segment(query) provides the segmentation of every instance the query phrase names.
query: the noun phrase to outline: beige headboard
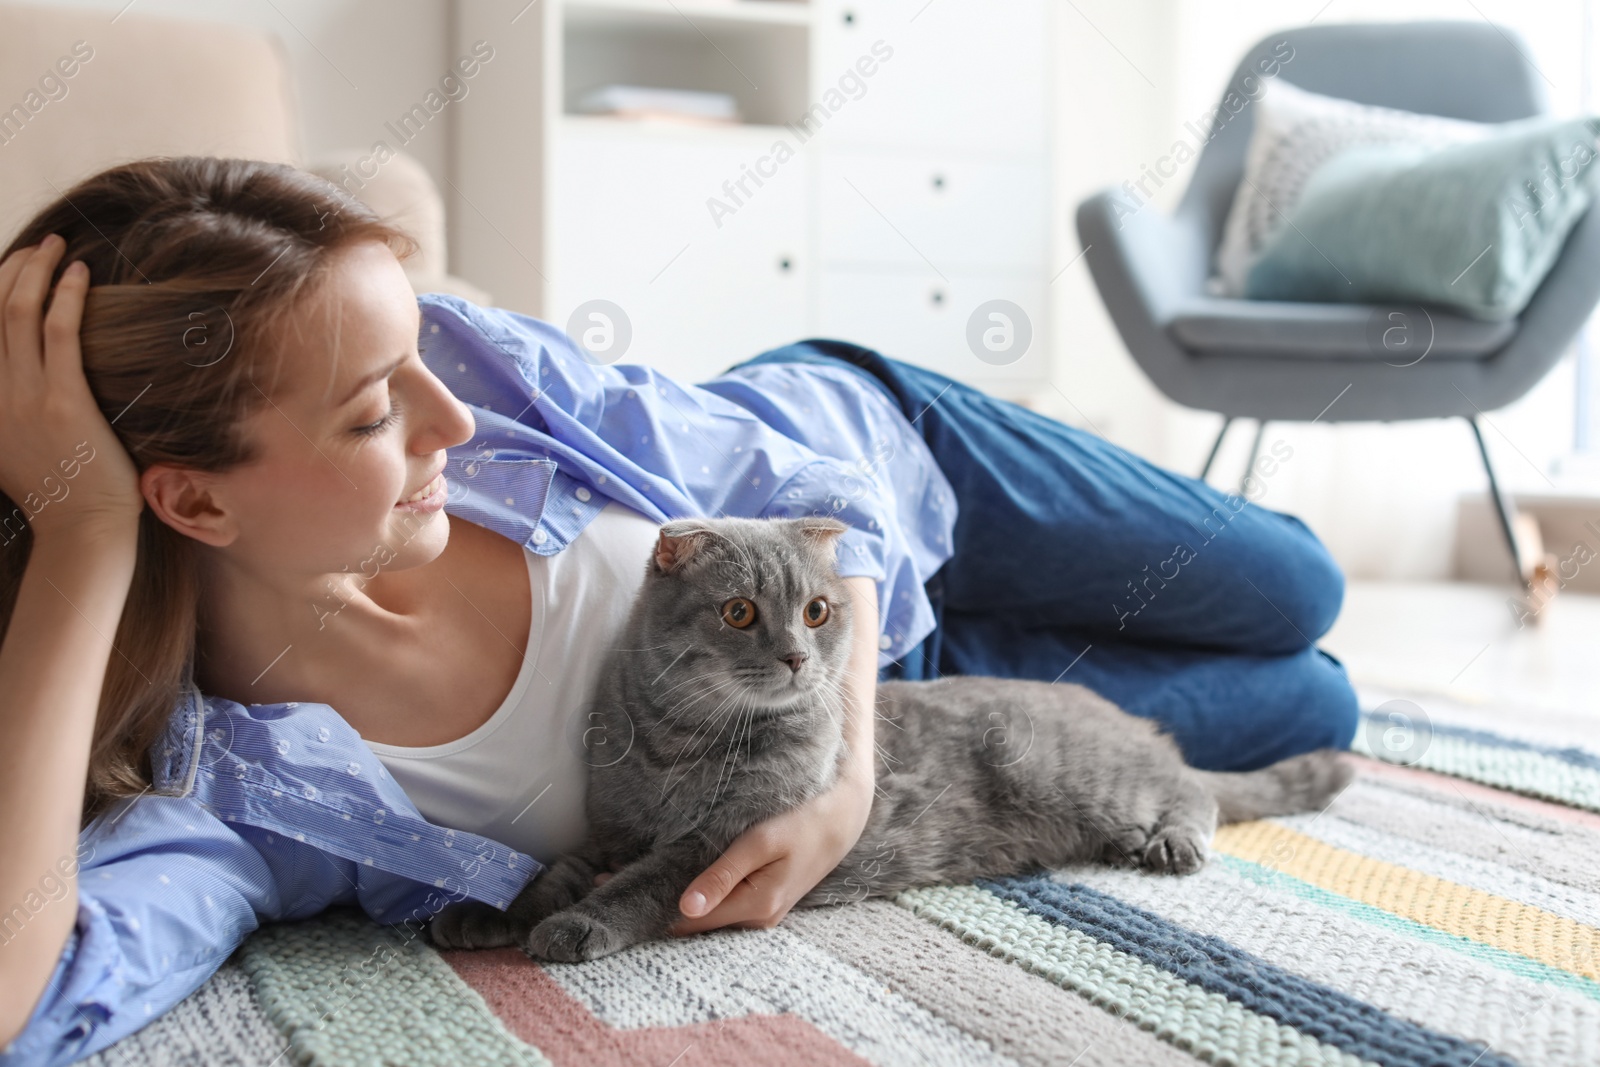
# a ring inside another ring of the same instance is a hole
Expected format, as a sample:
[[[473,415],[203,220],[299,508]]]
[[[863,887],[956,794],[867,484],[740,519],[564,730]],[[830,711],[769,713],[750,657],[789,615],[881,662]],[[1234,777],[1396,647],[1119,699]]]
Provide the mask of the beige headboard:
[[[209,154],[301,163],[302,157],[285,57],[274,38],[232,26],[101,10],[44,8],[0,1],[0,247],[40,207],[73,182],[113,163],[150,155]]]

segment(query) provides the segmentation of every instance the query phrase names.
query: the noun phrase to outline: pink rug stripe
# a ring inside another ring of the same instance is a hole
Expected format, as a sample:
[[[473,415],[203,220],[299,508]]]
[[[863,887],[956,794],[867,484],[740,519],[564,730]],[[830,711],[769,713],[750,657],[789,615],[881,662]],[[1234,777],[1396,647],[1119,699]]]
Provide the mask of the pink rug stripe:
[[[580,1064],[615,1067],[645,1063],[723,1067],[740,1067],[755,1063],[777,1067],[822,1067],[826,1065],[865,1065],[869,1063],[805,1020],[792,1014],[758,1014],[682,1026],[619,1030],[605,1024],[516,948],[483,951],[448,951],[441,954],[459,976],[483,998],[500,1020],[517,1037],[540,1050],[557,1067]]]
[[[1438,773],[1395,765],[1347,752],[1345,758],[1356,761],[1363,776],[1410,782],[1447,794],[1456,792],[1474,801],[1527,811],[1552,819],[1600,830],[1600,814],[1503,790]]]

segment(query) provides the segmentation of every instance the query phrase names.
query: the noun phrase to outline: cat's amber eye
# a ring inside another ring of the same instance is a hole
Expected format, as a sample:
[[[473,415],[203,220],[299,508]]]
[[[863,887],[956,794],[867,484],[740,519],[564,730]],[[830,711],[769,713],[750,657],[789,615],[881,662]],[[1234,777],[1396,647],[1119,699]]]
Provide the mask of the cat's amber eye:
[[[808,627],[816,628],[828,620],[830,613],[830,608],[826,599],[822,597],[816,597],[807,603],[802,612],[803,620]]]
[[[755,604],[747,598],[733,598],[724,603],[721,614],[722,620],[730,626],[741,629],[749,627],[757,619],[757,610]]]

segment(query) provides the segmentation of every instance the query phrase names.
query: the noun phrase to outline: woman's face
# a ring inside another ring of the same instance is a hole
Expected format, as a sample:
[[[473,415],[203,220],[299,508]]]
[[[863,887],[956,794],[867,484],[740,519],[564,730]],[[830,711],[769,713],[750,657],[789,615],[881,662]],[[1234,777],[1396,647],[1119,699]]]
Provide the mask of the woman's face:
[[[448,540],[448,519],[443,509],[445,448],[470,440],[475,430],[472,414],[423,363],[418,352],[419,306],[394,253],[377,241],[365,241],[339,252],[325,288],[283,333],[285,348],[277,386],[244,427],[259,449],[259,459],[216,476],[211,490],[232,520],[219,524],[233,539],[221,546],[231,561],[277,583],[347,571],[368,577],[413,567],[438,557]],[[410,508],[401,503],[427,487],[426,500]]]

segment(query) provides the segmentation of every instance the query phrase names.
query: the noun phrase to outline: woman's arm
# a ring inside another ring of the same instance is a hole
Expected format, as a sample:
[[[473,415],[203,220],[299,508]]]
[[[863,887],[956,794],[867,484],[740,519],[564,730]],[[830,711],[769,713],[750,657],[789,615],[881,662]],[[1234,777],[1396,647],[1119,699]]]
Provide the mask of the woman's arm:
[[[132,577],[135,554],[134,536],[85,532],[77,537],[36,541],[0,654],[0,797],[0,971],[0,986],[17,994],[0,998],[0,1048],[21,1032],[43,992],[77,916],[78,833],[94,722],[110,649],[105,635],[115,633]],[[36,913],[28,905],[44,901]]]
[[[56,911],[68,916],[66,940],[47,961],[39,1004],[17,1004],[18,1011],[34,1011],[12,1048],[0,1048],[0,1067],[54,1067],[79,1061],[154,1022],[201,986],[263,920],[304,917],[357,894],[349,887],[369,868],[296,844],[292,852],[269,856],[259,849],[260,831],[224,821],[195,795],[179,797],[153,794],[114,806],[78,837],[77,891],[46,902],[32,923]]]
[[[20,250],[0,265],[0,301],[5,325],[0,340],[0,488],[33,515],[31,552],[0,652],[0,850],[0,989],[0,1048],[19,1034],[38,1003],[76,919],[77,841],[93,731],[111,645],[133,577],[140,506],[134,466],[94,403],[81,369],[78,328],[89,277],[81,264],[65,273],[46,314],[50,277],[66,246],[55,237],[35,248]],[[68,462],[77,473],[68,486],[61,477]],[[93,447],[90,459],[81,463],[80,441]],[[0,551],[21,552],[15,539]],[[64,887],[59,899],[49,895],[57,884]]]
[[[795,903],[832,871],[856,843],[866,824],[873,800],[875,763],[874,730],[878,643],[876,584],[870,577],[845,578],[853,597],[853,641],[845,685],[847,694],[845,732],[848,748],[835,786],[796,808],[752,826],[737,838],[714,864],[693,881],[679,901],[684,916],[671,928],[673,934],[690,934],[729,925],[763,928],[777,925]]]
[[[166,731],[150,751],[157,777],[152,793],[112,807],[78,836],[77,896],[68,898],[50,887],[44,907],[75,913],[76,919],[45,986],[46,992],[13,1049],[0,1049],[0,1067],[60,1067],[98,1051],[151,1023],[201,986],[262,922],[309,918],[335,903],[357,904],[376,922],[401,925],[404,938],[418,937],[430,916],[463,895],[487,902],[511,899],[533,873],[527,856],[510,865],[506,847],[478,836],[427,823],[354,730],[327,704],[248,706],[191,691],[177,703]],[[365,979],[379,983],[404,962],[404,953]],[[280,754],[279,742],[290,742],[292,756]]]

